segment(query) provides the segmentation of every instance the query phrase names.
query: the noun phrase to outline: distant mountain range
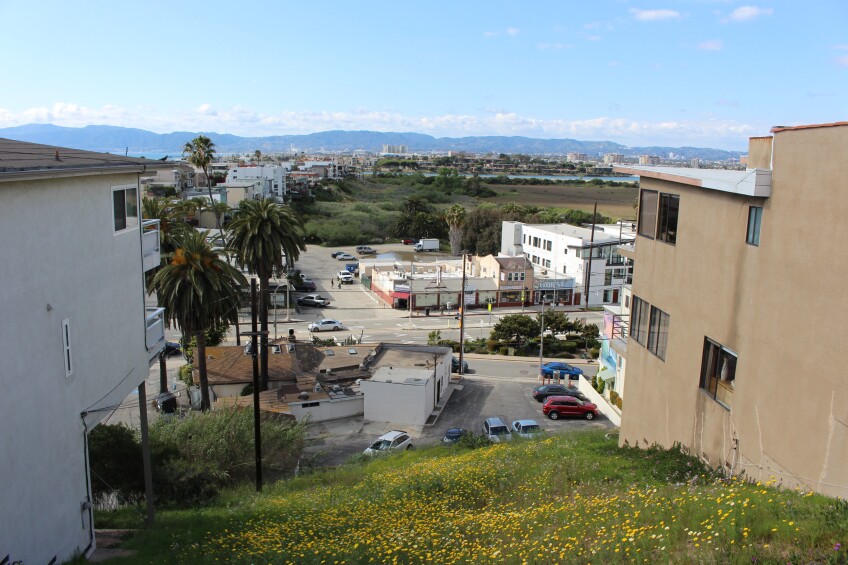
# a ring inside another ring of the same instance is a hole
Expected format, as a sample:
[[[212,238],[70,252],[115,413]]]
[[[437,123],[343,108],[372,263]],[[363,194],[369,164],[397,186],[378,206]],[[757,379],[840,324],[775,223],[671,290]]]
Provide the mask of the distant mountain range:
[[[0,137],[23,141],[110,153],[119,153],[156,158],[166,155],[178,159],[185,143],[201,133],[210,137],[216,145],[219,153],[243,153],[259,150],[265,153],[288,153],[292,146],[303,152],[348,152],[359,150],[379,152],[384,144],[406,145],[411,152],[447,151],[490,152],[517,154],[564,154],[570,152],[584,153],[592,157],[608,153],[619,153],[626,156],[657,155],[666,158],[671,152],[683,159],[724,160],[738,158],[743,152],[707,148],[685,147],[630,147],[610,141],[582,141],[571,139],[541,139],[516,136],[476,136],[456,138],[436,138],[426,134],[366,131],[329,131],[303,135],[288,135],[257,137],[247,137],[207,132],[176,132],[160,134],[140,129],[98,125],[73,128],[44,124],[29,124],[8,128],[0,128]]]

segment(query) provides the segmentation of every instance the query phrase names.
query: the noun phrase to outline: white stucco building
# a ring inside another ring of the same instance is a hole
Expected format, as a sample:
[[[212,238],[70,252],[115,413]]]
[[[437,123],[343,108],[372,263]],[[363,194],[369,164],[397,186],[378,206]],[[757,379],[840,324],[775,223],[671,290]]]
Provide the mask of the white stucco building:
[[[595,226],[594,237],[591,228],[562,224],[526,224],[519,222],[505,221],[502,225],[502,241],[500,254],[510,256],[525,256],[533,264],[535,273],[533,303],[556,302],[577,306],[586,305],[586,291],[587,275],[591,255],[591,278],[589,282],[588,306],[619,303],[622,287],[628,279],[631,269],[629,260],[619,252],[618,246],[634,239],[633,227],[628,223]]]
[[[446,400],[450,381],[452,352],[448,347],[428,347],[412,345],[382,344],[373,360],[366,365],[372,374],[371,379],[361,381],[360,387],[364,396],[365,420],[372,421],[424,426],[433,415],[434,410]]]
[[[144,273],[159,264],[159,223],[141,221],[139,176],[156,168],[172,169],[174,164],[0,139],[0,264],[0,302],[3,306],[3,322],[0,326],[0,355],[3,359],[0,383],[0,442],[2,446],[0,506],[0,561],[31,563],[62,562],[95,548],[86,435],[148,377],[150,365],[164,345],[163,310],[146,306]]]
[[[276,196],[280,198],[285,198],[286,194],[286,175],[290,167],[278,165],[264,165],[260,166],[239,166],[231,168],[227,171],[226,183],[229,184],[239,181],[261,181],[262,186],[260,191],[261,197]]]

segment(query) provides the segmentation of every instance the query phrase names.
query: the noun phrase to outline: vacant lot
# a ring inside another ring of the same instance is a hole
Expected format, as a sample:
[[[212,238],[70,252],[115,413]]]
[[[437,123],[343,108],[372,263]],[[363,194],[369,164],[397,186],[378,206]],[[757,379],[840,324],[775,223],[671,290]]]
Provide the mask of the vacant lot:
[[[615,218],[635,218],[635,204],[639,188],[631,187],[612,187],[588,185],[583,186],[553,185],[503,185],[491,186],[499,195],[495,197],[486,199],[484,201],[500,204],[512,202],[526,206],[532,206],[592,211],[594,203],[598,202],[598,212],[603,215]]]

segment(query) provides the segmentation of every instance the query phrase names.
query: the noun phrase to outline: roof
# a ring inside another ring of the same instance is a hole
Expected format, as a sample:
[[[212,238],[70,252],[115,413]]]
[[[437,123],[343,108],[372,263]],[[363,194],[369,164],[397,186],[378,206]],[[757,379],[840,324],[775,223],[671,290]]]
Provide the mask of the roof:
[[[532,266],[525,256],[516,257],[514,256],[496,256],[495,259],[503,270],[511,270],[527,268]]]
[[[417,386],[424,386],[433,375],[433,370],[404,367],[384,367],[378,368],[369,381],[370,382],[395,384]]]
[[[743,196],[766,197],[771,196],[771,171],[766,169],[750,169],[743,171],[716,169],[706,169],[675,167],[655,167],[624,165],[617,165],[613,168],[618,172],[622,172],[640,176],[719,191]]]
[[[381,367],[396,367],[426,369],[431,375],[436,364],[447,356],[452,356],[452,350],[448,347],[414,345],[383,344],[377,349],[373,360],[368,364],[372,370]]]
[[[143,173],[152,169],[171,169],[178,164],[170,161],[161,161],[47,145],[18,141],[0,137],[0,181],[41,176],[75,176],[107,171]]]
[[[523,229],[532,228],[553,234],[576,238],[584,240],[586,247],[592,239],[592,229],[572,225],[564,223],[559,224],[525,224]],[[595,228],[594,241],[593,245],[597,245],[605,243],[618,242],[619,238],[617,234],[613,236],[607,233],[602,229]]]
[[[805,129],[823,128],[828,127],[833,127],[848,126],[848,122],[832,122],[834,123],[817,124],[794,126],[776,126],[771,129],[771,133],[776,133],[784,131],[800,130]]]

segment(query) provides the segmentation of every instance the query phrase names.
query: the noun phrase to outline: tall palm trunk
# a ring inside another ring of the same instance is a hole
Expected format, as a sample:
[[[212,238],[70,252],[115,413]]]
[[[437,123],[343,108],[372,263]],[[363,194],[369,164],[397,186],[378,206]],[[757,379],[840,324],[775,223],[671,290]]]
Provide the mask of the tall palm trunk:
[[[268,390],[269,386],[268,357],[268,306],[269,284],[270,275],[263,273],[260,277],[260,298],[259,302],[260,328],[260,354],[259,359],[260,363],[260,367],[261,390]]]
[[[211,179],[207,171],[207,167],[203,167],[204,173],[206,177],[207,188],[210,199],[210,206],[211,206],[216,218],[216,226],[218,230],[218,236],[222,235],[222,231],[220,218],[220,214],[217,207],[215,207],[215,202],[213,198],[213,194],[211,188]]]
[[[196,350],[195,355],[198,362],[198,368],[201,391],[201,410],[208,411],[211,406],[210,401],[208,379],[207,375],[206,354],[206,340],[205,331],[200,331],[196,333]]]

